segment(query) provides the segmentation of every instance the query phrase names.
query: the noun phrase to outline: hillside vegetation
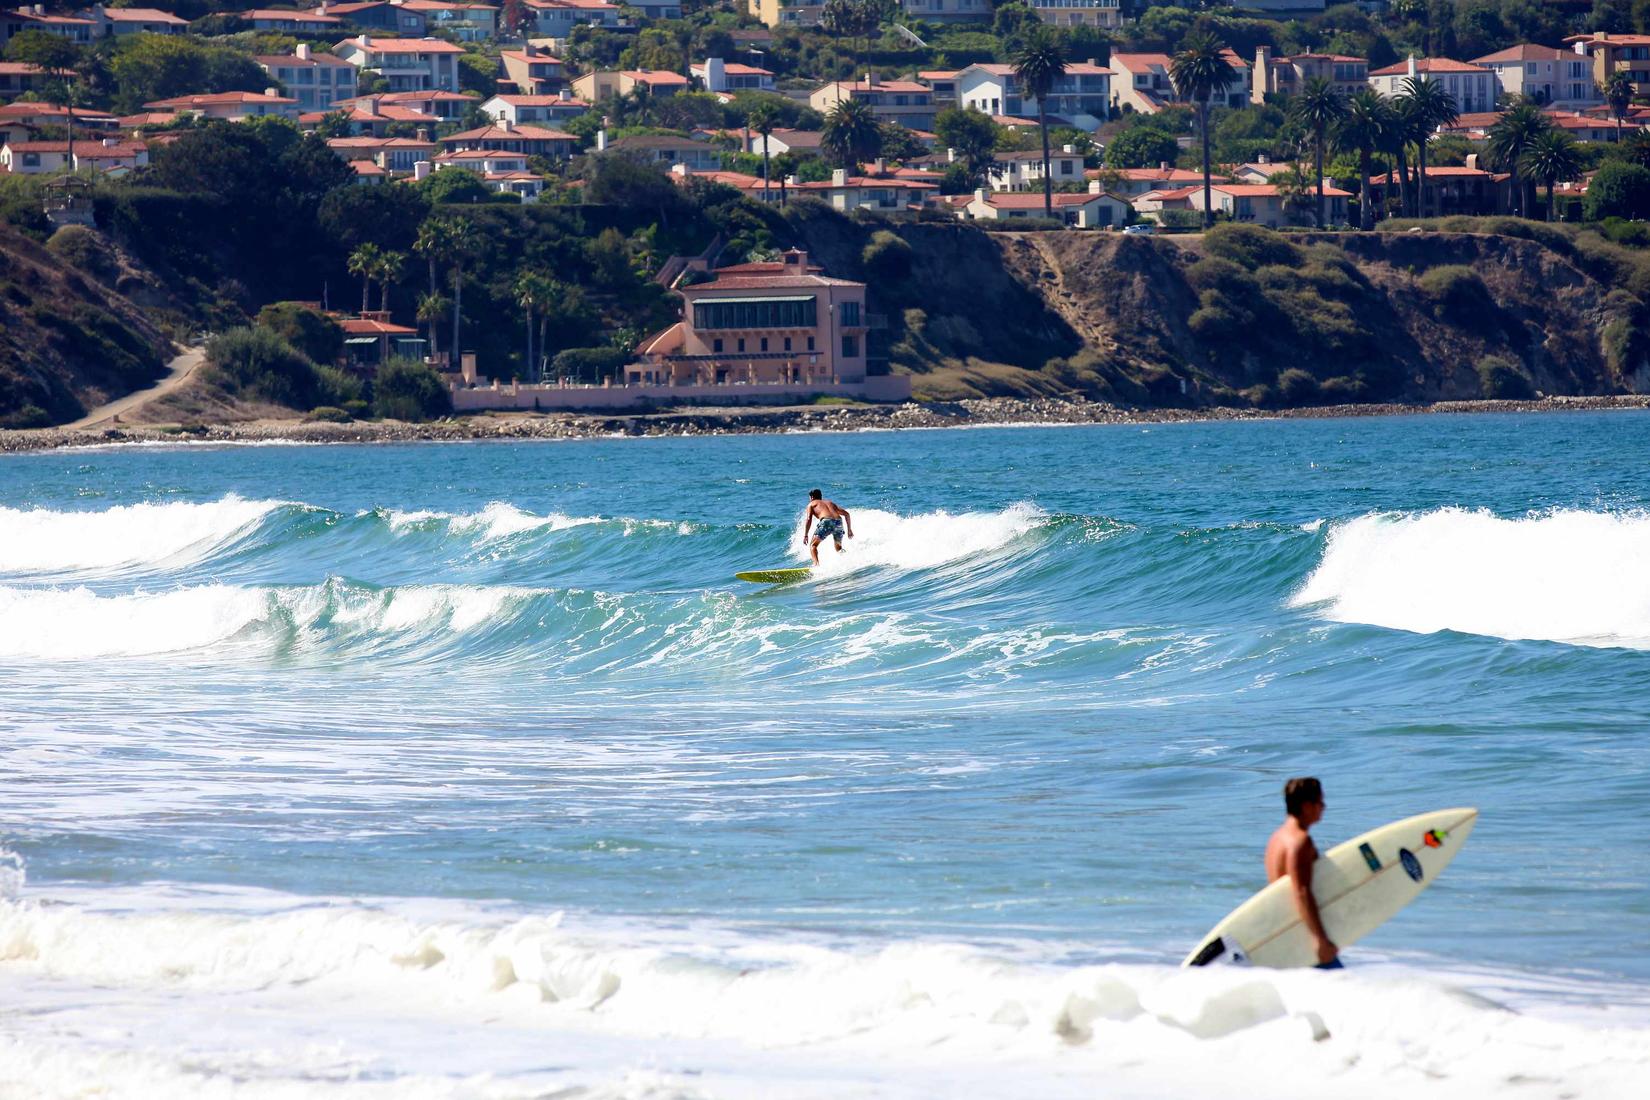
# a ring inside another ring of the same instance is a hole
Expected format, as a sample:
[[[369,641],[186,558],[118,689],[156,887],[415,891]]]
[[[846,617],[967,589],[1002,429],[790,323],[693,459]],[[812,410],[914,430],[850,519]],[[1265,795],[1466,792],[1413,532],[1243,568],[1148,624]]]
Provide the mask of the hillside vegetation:
[[[76,226],[59,231],[46,246],[0,225],[0,428],[37,427],[76,419],[88,409],[154,381],[162,375],[173,348],[168,337],[130,296],[144,300],[152,288],[128,259],[99,235]]]

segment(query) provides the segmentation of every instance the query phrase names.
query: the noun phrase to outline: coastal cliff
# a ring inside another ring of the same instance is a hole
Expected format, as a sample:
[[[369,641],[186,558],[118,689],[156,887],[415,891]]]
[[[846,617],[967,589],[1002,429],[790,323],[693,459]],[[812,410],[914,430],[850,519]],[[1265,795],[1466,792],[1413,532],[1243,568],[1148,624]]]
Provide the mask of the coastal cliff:
[[[1271,410],[1315,406],[1650,393],[1650,318],[1646,254],[1605,241],[1595,233],[1514,221],[1433,223],[1418,232],[1283,234],[1236,224],[1189,236],[1138,236],[1113,233],[987,232],[968,225],[929,222],[890,224],[844,217],[813,202],[767,213],[776,243],[802,245],[833,274],[867,281],[875,326],[871,352],[893,372],[911,374],[917,400],[954,401],[980,397],[1081,398],[1135,408]],[[59,232],[44,246],[10,231],[0,232],[7,324],[0,327],[0,419],[11,428],[62,423],[91,405],[144,385],[160,374],[170,346],[153,319],[189,316],[188,293],[137,264],[116,238],[77,228]]]

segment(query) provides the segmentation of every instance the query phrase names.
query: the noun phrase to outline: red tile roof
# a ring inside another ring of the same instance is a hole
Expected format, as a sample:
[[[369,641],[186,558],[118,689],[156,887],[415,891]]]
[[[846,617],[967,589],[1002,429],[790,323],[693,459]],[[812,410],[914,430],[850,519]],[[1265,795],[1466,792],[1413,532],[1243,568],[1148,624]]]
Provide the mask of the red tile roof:
[[[1473,59],[1473,64],[1486,65],[1493,63],[1503,63],[1533,61],[1552,61],[1575,55],[1555,48],[1536,44],[1520,44]]]
[[[1425,58],[1416,60],[1416,73],[1491,73],[1482,66],[1446,58]],[[1402,76],[1408,73],[1408,60],[1370,71],[1368,76]]]
[[[521,140],[536,141],[557,140],[576,141],[575,135],[532,125],[518,125],[505,129],[497,125],[490,125],[475,129],[452,134],[440,139],[444,143],[473,140]]]
[[[163,23],[176,26],[187,26],[189,22],[172,13],[150,8],[106,8],[103,13],[104,17],[113,22]]]
[[[446,41],[432,38],[412,39],[378,38],[368,35],[368,45],[363,46],[355,39],[347,39],[339,43],[337,47],[351,46],[369,53],[390,54],[416,54],[420,53],[439,54],[461,54],[465,52],[464,48]]]

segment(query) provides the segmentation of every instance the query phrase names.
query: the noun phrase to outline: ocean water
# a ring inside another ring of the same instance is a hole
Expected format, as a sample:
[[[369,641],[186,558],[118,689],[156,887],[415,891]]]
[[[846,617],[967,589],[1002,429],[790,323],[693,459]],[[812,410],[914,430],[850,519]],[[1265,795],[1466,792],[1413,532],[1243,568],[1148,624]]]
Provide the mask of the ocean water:
[[[463,445],[90,448],[0,459],[0,1097],[1317,1097],[1642,1097],[1650,1075],[1650,417],[1624,412]],[[1324,846],[1412,812],[1473,804],[1482,817],[1461,857],[1414,905],[1347,954],[1344,974],[1174,966],[1205,931],[1264,882],[1260,857],[1287,776],[1312,773],[1327,786]],[[799,512],[814,485],[852,510],[857,537],[804,584],[745,586],[732,573],[800,561]]]

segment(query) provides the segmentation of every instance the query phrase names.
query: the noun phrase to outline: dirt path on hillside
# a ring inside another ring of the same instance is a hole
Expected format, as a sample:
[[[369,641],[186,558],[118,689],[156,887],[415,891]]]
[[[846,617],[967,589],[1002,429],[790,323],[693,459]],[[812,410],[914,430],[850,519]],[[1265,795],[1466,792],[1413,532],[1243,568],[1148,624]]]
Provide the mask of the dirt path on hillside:
[[[204,347],[186,348],[169,363],[167,375],[148,388],[136,391],[92,410],[77,421],[61,426],[65,430],[92,428],[113,422],[119,416],[132,412],[153,400],[166,396],[181,387],[204,362]]]

